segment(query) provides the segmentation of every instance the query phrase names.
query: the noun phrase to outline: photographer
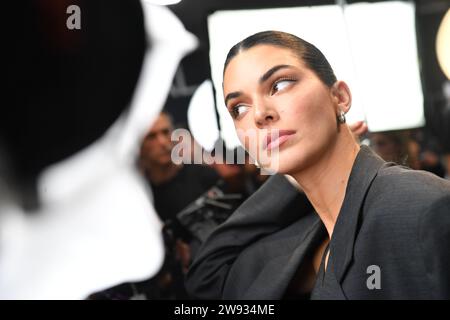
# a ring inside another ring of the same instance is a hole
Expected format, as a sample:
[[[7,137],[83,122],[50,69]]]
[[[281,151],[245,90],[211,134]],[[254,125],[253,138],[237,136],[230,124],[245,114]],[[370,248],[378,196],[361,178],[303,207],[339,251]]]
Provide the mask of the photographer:
[[[181,211],[219,181],[220,177],[215,170],[207,166],[176,164],[171,160],[171,154],[174,144],[171,140],[171,135],[174,129],[173,123],[169,114],[162,111],[145,137],[141,147],[139,159],[139,166],[150,184],[153,192],[155,209],[165,225],[164,232],[166,251],[166,261],[158,276],[157,285],[166,289],[169,295],[160,298],[187,298],[184,291],[183,278],[191,259],[194,242],[192,235],[182,226],[176,218],[177,213]]]

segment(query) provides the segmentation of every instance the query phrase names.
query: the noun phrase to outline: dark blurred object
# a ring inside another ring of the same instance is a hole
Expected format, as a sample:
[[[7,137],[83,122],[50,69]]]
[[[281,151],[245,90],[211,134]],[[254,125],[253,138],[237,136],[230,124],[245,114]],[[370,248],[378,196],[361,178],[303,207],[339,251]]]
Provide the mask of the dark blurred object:
[[[418,158],[420,165],[420,169],[431,172],[441,177],[445,177],[446,171],[443,162],[444,151],[444,147],[440,144],[440,140],[426,130],[416,130],[415,140],[417,141],[418,149]]]
[[[179,213],[177,215],[177,220],[189,231],[192,236],[201,242],[204,242],[214,229],[226,220],[236,208],[237,205],[243,197],[241,194],[225,194],[218,186],[214,186],[200,197],[193,203]]]
[[[427,171],[431,172],[435,174],[440,177],[444,178],[446,174],[446,171],[444,167],[441,162],[440,158],[438,154],[430,150],[425,150],[425,151],[421,153],[420,157],[421,169]]]
[[[34,1],[17,1],[6,10],[7,44],[3,49],[7,54],[4,64],[7,73],[6,108],[3,108],[0,118],[0,137],[4,144],[12,165],[21,180],[33,180],[42,169],[67,157],[89,145],[105,132],[129,104],[139,75],[146,47],[146,40],[142,10],[139,0],[38,0]],[[69,30],[65,23],[72,14],[65,12],[70,5],[78,5],[81,13],[81,29]]]
[[[90,299],[104,299],[108,300],[115,299],[155,299],[172,300],[189,299],[184,286],[184,280],[186,272],[202,241],[221,223],[226,220],[241,202],[241,196],[225,194],[222,190],[226,186],[220,181],[171,219],[166,219],[163,232],[165,247],[165,257],[163,266],[155,277],[138,283],[126,283],[92,295]],[[173,197],[173,201],[178,200]]]
[[[177,213],[185,208],[203,194],[207,190],[216,184],[220,178],[216,172],[212,168],[201,165],[187,165],[182,165],[182,166],[174,177],[167,181],[158,185],[151,184],[154,197],[154,205],[157,212],[164,223],[169,226],[176,238],[180,238],[187,242],[191,241],[191,236],[186,231],[186,229],[181,226],[176,218]]]
[[[242,195],[242,201],[254,193],[266,180],[267,176],[261,175],[259,170],[251,160],[248,153],[240,146],[233,149],[228,149],[226,146],[224,141],[220,138],[216,143],[211,155],[221,160],[210,165],[216,170],[224,181],[223,191],[226,193],[238,193]]]
[[[446,172],[441,160],[444,153],[442,148],[438,140],[426,130],[422,129],[392,131],[372,133],[369,135],[372,146],[375,152],[379,154],[384,160],[407,166],[413,169],[429,171],[441,177],[445,176]]]
[[[386,161],[391,162],[410,167],[414,169],[420,169],[420,166],[418,162],[418,153],[414,151],[415,144],[410,137],[410,131],[406,130],[399,130],[395,131],[390,131],[370,133],[369,137],[371,142],[371,146],[378,155]]]

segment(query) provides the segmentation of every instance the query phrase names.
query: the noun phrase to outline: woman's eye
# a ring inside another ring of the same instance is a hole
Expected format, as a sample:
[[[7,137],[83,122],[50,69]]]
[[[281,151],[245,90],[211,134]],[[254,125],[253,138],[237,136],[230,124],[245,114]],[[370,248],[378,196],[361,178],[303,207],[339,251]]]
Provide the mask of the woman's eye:
[[[248,108],[247,106],[241,105],[237,105],[231,109],[231,114],[234,119],[236,119],[245,112]]]
[[[276,82],[273,86],[271,92],[272,95],[275,94],[275,93],[283,90],[294,82],[296,81],[293,79],[284,79]]]

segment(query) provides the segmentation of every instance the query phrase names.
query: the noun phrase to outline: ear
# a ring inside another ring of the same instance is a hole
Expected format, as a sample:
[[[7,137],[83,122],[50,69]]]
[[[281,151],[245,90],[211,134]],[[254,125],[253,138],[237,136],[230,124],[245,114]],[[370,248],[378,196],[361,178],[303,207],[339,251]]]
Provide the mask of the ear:
[[[347,84],[343,81],[336,81],[333,85],[331,92],[332,92],[333,99],[336,103],[337,109],[338,107],[337,111],[341,110],[345,113],[346,113],[350,110],[352,98],[350,90]]]

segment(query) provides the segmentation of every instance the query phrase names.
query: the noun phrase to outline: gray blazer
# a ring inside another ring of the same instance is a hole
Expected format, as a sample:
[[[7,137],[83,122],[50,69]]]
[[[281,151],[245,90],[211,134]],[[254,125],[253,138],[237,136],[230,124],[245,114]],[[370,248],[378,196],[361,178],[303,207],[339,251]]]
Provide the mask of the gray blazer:
[[[450,299],[450,182],[426,172],[413,170],[385,162],[371,151],[368,147],[362,146],[353,166],[347,187],[344,201],[334,229],[330,245],[330,258],[333,262],[327,272],[332,272],[338,284],[323,298],[332,299]],[[305,198],[282,175],[274,175],[223,224],[215,230],[203,245],[196,257],[187,275],[186,285],[189,295],[201,299],[283,299],[288,287],[304,258],[326,234],[324,226]]]

